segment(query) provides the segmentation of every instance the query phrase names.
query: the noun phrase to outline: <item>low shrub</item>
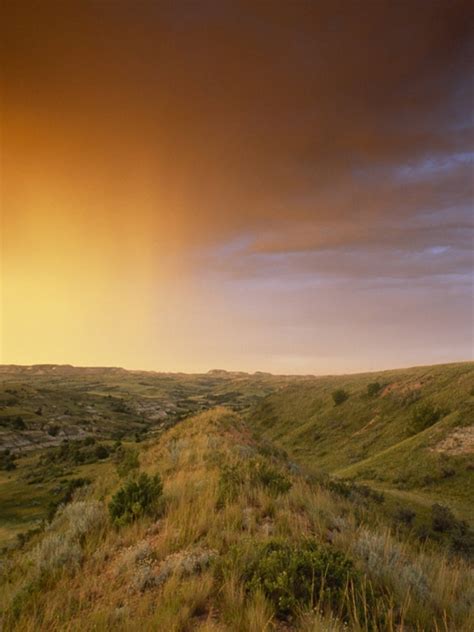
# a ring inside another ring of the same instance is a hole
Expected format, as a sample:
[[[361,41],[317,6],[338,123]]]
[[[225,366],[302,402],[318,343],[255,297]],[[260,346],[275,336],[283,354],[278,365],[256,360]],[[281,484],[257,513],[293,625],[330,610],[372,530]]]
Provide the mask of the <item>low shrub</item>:
[[[161,478],[158,474],[151,476],[146,473],[141,473],[137,479],[131,479],[121,488],[114,494],[109,504],[109,512],[112,519],[117,525],[125,524],[132,522],[142,515],[149,515],[154,516],[158,514],[160,509],[163,488]]]
[[[26,429],[26,425],[22,417],[21,416],[17,416],[13,422],[13,427],[14,429],[19,431],[24,430]]]
[[[469,561],[474,557],[474,530],[472,530],[467,522],[457,519],[448,507],[435,503],[431,509],[431,519],[430,523],[422,523],[416,528],[415,533],[418,539],[423,542],[430,540],[445,546],[451,554],[464,558]]]
[[[97,459],[102,460],[108,458],[109,454],[109,451],[106,446],[102,445],[98,445],[95,449],[94,453]]]
[[[457,519],[456,517],[448,507],[435,503],[431,509],[431,527],[435,537],[441,533],[447,541],[450,551],[471,560],[474,555],[474,532],[469,526],[467,522]]]
[[[63,533],[51,533],[46,535],[34,550],[32,555],[38,574],[47,573],[59,569],[71,570],[79,566],[82,559],[82,551],[80,545],[76,542],[72,540]]]
[[[451,532],[449,545],[451,552],[452,552],[468,560],[472,560],[474,557],[474,532],[464,521],[458,525],[458,527]]]
[[[458,522],[456,518],[449,508],[443,505],[435,503],[431,508],[431,515],[432,527],[434,531],[441,532],[447,532],[453,530]]]
[[[412,429],[416,432],[420,432],[431,426],[439,420],[442,415],[442,410],[429,403],[417,405],[413,411],[413,416]]]
[[[79,500],[60,508],[56,515],[52,526],[54,527],[66,522],[67,533],[71,539],[81,539],[91,531],[99,529],[105,525],[106,514],[103,506],[101,502],[90,500]]]
[[[382,388],[382,385],[378,382],[372,382],[374,383],[369,383],[367,386],[367,393],[369,397],[374,397],[379,393]]]
[[[335,406],[337,406],[341,404],[346,401],[349,397],[349,394],[343,389],[336,389],[332,394],[332,396]]]
[[[400,544],[383,535],[363,529],[358,533],[352,550],[354,554],[363,564],[371,580],[389,588],[403,600],[408,591],[417,599],[427,600],[432,589],[428,584],[428,580],[422,568],[418,565],[413,563]]]
[[[455,468],[450,466],[445,465],[441,467],[440,475],[442,479],[450,478],[456,475],[456,470]]]
[[[330,607],[341,612],[348,614],[346,602],[348,583],[359,584],[359,575],[352,562],[341,553],[333,550],[327,546],[320,545],[313,541],[308,541],[293,545],[283,541],[272,541],[256,546],[253,556],[244,572],[244,582],[249,592],[261,591],[274,606],[278,617],[285,618],[303,608],[313,608],[317,605]]]
[[[416,516],[416,512],[411,509],[407,507],[400,507],[395,511],[394,516],[395,521],[409,527],[412,525],[414,520]]]

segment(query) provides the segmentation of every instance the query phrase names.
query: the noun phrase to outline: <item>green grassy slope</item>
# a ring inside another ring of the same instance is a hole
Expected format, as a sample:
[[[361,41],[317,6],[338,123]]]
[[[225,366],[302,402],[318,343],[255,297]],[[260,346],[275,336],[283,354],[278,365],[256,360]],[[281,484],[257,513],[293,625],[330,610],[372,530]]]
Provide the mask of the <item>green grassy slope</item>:
[[[358,479],[422,506],[439,499],[454,509],[461,517],[474,519],[473,486],[474,363],[461,363],[366,374],[315,378],[302,384],[295,384],[266,397],[250,415],[250,424],[265,436],[287,450],[299,463],[343,477]],[[427,406],[438,412],[439,418],[426,429],[421,429],[416,421],[416,411],[424,411]],[[341,388],[349,394],[348,399],[336,407],[332,397],[333,391]],[[376,395],[369,396],[367,386],[377,381],[381,387]]]
[[[103,477],[113,466],[112,457],[85,464],[73,464],[69,463],[62,466],[40,465],[40,458],[51,453],[51,448],[24,455],[16,459],[16,469],[9,471],[0,471],[0,547],[9,547],[15,544],[16,537],[25,535],[31,530],[38,529],[47,517],[53,506],[60,502],[64,495],[68,481],[83,479],[88,483]]]

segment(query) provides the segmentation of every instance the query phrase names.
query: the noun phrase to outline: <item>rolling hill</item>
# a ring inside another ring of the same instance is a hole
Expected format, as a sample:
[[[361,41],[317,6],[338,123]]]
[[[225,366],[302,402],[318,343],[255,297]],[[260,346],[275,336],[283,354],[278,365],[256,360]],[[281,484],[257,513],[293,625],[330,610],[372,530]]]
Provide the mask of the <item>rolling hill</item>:
[[[366,374],[316,378],[301,384],[292,384],[264,398],[250,414],[249,423],[262,435],[288,451],[295,460],[314,471],[324,471],[336,476],[365,482],[392,495],[423,506],[438,500],[449,505],[465,518],[473,520],[474,388],[474,363],[461,363]],[[347,399],[336,405],[332,395],[337,390],[343,390]]]

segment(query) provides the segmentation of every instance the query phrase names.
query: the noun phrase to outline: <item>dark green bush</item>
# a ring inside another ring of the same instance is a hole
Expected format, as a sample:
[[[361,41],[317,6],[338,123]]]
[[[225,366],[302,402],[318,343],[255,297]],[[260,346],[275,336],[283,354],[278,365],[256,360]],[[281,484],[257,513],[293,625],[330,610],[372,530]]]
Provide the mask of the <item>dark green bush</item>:
[[[278,617],[283,618],[296,613],[300,608],[312,608],[319,604],[347,614],[346,597],[345,593],[349,582],[358,585],[359,575],[352,562],[341,553],[333,550],[328,546],[320,545],[313,541],[308,541],[294,545],[280,541],[271,541],[257,546],[253,556],[244,572],[244,582],[249,591],[260,590],[274,606]]]
[[[458,523],[457,527],[450,533],[450,548],[452,552],[470,560],[474,557],[474,531],[470,528],[466,522],[463,521]]]
[[[98,445],[95,449],[94,453],[97,459],[101,460],[106,459],[109,455],[109,450],[103,445]]]
[[[109,512],[112,519],[118,525],[129,523],[144,515],[155,515],[159,512],[161,501],[163,488],[161,479],[158,473],[152,476],[145,473],[141,473],[136,480],[132,479],[125,483],[125,485],[116,492],[109,503]]]
[[[337,406],[341,404],[346,401],[349,397],[349,394],[343,389],[336,389],[332,394],[332,396],[335,406]]]
[[[416,516],[416,512],[411,509],[407,507],[401,507],[396,510],[394,515],[395,521],[409,527],[412,525],[414,520]]]
[[[379,393],[382,388],[382,385],[378,382],[372,382],[374,383],[369,383],[367,387],[367,393],[369,397],[374,397]]]
[[[448,507],[435,503],[431,509],[431,526],[424,525],[416,531],[421,539],[431,539],[440,543],[444,543],[452,553],[471,560],[474,556],[474,532],[467,522],[458,519]]]
[[[447,532],[451,530],[456,526],[457,522],[456,518],[449,508],[443,505],[437,503],[432,505],[431,509],[431,513],[432,527],[434,531],[441,532]]]
[[[26,425],[22,417],[21,416],[17,416],[19,417],[16,417],[13,423],[13,428],[20,431],[26,429]]]
[[[0,455],[0,470],[9,471],[16,469],[15,457],[9,449],[5,449]]]
[[[420,432],[431,426],[441,418],[442,414],[441,409],[435,407],[429,403],[417,405],[413,412],[413,422],[412,427],[415,432]]]

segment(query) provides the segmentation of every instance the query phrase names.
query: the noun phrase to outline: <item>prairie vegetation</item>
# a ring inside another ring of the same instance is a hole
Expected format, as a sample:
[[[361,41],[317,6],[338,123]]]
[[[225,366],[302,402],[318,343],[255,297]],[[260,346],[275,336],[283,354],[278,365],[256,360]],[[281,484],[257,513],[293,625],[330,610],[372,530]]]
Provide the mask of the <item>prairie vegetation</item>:
[[[24,538],[28,531],[36,529],[50,515],[51,507],[61,502],[61,488],[71,478],[94,479],[117,467],[123,479],[139,466],[138,452],[142,442],[156,438],[183,418],[223,403],[234,411],[245,412],[264,396],[290,382],[302,381],[306,378],[246,374],[221,371],[200,375],[173,374],[126,370],[118,368],[80,368],[70,366],[38,365],[30,367],[0,365],[0,546],[12,544],[17,537]]]
[[[182,421],[157,439],[140,444],[140,470],[133,468],[125,482],[114,467],[87,487],[79,488],[71,502],[58,509],[52,521],[19,548],[10,550],[3,563],[1,585],[3,626],[6,631],[69,630],[137,630],[137,621],[142,630],[260,632],[264,630],[333,631],[472,631],[474,588],[472,571],[464,558],[428,539],[422,542],[411,532],[407,515],[402,529],[392,527],[379,512],[385,501],[360,485],[311,476],[287,458],[284,452],[259,439],[239,415],[221,407]],[[115,506],[122,489],[121,507],[143,503],[131,520],[114,521]],[[438,508],[433,513],[433,529],[453,529],[453,514]]]

